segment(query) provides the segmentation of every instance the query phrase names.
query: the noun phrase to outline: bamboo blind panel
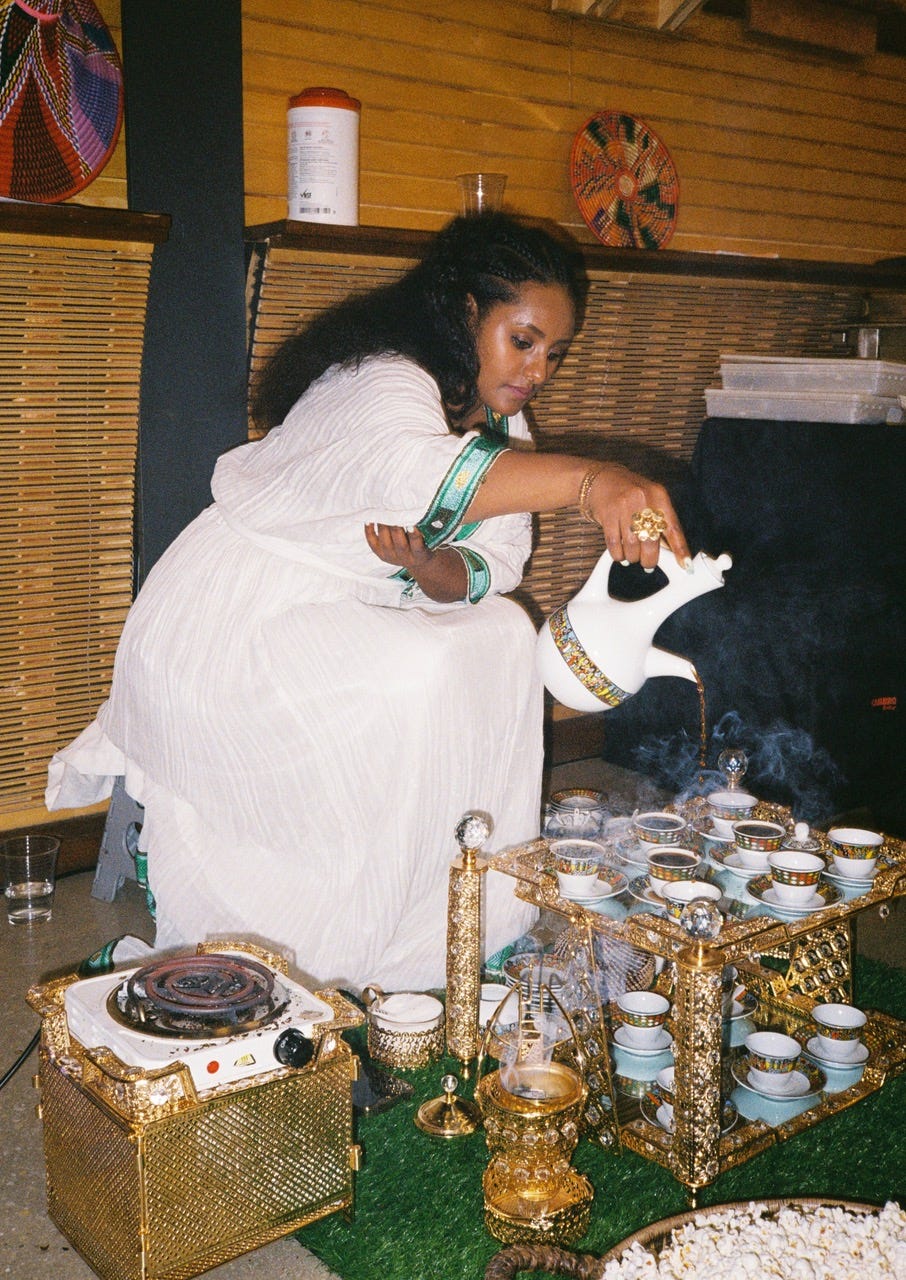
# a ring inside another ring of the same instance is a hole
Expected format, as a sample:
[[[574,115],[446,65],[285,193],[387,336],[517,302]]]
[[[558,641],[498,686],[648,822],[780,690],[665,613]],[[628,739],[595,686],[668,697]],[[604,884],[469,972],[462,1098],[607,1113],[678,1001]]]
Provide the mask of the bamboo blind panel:
[[[152,244],[98,245],[72,242],[59,247],[0,241],[0,691],[0,828],[16,827],[19,817],[42,807],[49,757],[83,730],[108,692],[118,637],[132,597],[133,500],[141,355]]]
[[[532,407],[538,446],[618,460],[669,483],[690,458],[705,412],[705,388],[719,385],[720,352],[821,356],[838,354],[832,334],[858,318],[865,290],[840,286],[608,272],[591,269],[584,323],[561,369]],[[250,351],[253,376],[272,350],[309,316],[350,293],[389,281],[411,264],[408,259],[260,245],[250,267]],[[580,588],[603,549],[601,533],[571,510],[538,516],[534,552],[517,595],[537,623]]]
[[[300,328],[314,315],[354,293],[363,293],[392,281],[413,265],[413,259],[344,254],[319,255],[278,248],[258,246],[251,260],[248,291],[249,313],[250,380],[252,384],[261,367],[280,342]],[[257,434],[253,425],[250,433],[253,437]]]

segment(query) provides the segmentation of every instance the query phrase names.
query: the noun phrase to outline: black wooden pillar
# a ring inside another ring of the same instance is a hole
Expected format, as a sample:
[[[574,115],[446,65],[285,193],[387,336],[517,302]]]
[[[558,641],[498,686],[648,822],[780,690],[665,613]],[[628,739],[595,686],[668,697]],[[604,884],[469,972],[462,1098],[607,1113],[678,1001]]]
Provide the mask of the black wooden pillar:
[[[168,213],[173,219],[169,241],[156,249],[150,284],[141,394],[137,536],[139,581],[177,534],[211,500],[209,482],[216,456],[243,438],[246,427],[246,374],[241,5],[238,0],[122,0],[122,12],[128,190],[130,210]]]

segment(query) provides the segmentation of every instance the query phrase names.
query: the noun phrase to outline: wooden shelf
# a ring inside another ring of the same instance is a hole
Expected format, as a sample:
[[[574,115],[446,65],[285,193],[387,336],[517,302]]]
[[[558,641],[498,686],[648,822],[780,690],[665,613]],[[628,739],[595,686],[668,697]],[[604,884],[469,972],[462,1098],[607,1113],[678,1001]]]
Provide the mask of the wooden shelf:
[[[593,242],[575,242],[586,267],[597,271],[803,283],[853,287],[906,289],[906,257],[870,263],[840,263],[719,253],[613,248]],[[353,227],[285,220],[246,228],[247,243],[266,243],[271,247],[342,253],[419,257],[436,234],[420,230],[364,226]]]
[[[172,218],[166,214],[133,212],[125,210],[72,204],[48,204],[12,201],[0,201],[0,233],[94,239],[105,239],[134,242],[161,243],[168,238]]]

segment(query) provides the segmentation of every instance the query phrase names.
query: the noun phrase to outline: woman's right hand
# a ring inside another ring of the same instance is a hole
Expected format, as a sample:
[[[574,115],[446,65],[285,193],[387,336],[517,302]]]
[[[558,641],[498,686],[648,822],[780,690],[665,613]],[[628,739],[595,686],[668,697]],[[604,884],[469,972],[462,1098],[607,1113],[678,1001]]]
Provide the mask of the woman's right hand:
[[[630,470],[620,464],[602,463],[587,488],[585,507],[602,529],[607,547],[615,561],[639,563],[646,569],[652,569],[657,563],[659,551],[659,539],[641,540],[633,527],[634,518],[648,509],[662,516],[666,526],[662,535],[680,564],[687,568],[692,561],[687,541],[667,490],[664,486]]]
[[[665,486],[616,464],[578,456],[539,451],[507,450],[500,453],[488,470],[465,513],[465,522],[479,521],[497,515],[519,512],[547,512],[576,506],[582,497],[581,509],[601,526],[609,549],[615,560],[641,563],[647,569],[653,568],[658,559],[660,540],[643,541],[632,531],[633,518],[648,509],[664,515],[664,537],[680,564],[686,565],[691,560],[688,544]]]

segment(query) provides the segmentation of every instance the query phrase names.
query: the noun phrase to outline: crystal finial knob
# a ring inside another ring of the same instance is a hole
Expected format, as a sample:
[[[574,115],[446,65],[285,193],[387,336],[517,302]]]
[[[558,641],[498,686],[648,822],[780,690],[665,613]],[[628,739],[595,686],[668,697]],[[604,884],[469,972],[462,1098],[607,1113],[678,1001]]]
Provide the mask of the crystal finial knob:
[[[725,748],[720,754],[717,763],[718,769],[724,777],[729,788],[739,787],[747,771],[748,765],[748,758],[746,753],[742,748]]]
[[[476,851],[481,848],[490,835],[490,825],[486,817],[476,812],[469,812],[462,817],[455,829],[455,837],[463,852],[469,850]]]
[[[680,924],[693,940],[710,941],[716,938],[720,932],[723,921],[720,911],[712,901],[702,898],[690,900],[682,910],[679,919]]]

